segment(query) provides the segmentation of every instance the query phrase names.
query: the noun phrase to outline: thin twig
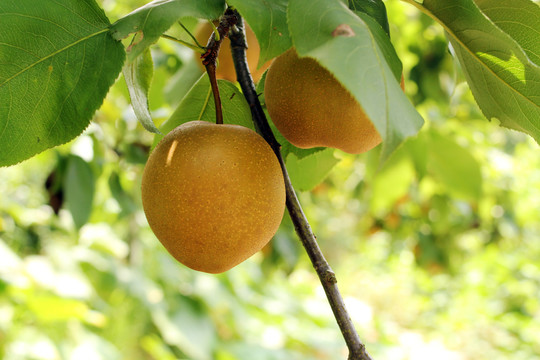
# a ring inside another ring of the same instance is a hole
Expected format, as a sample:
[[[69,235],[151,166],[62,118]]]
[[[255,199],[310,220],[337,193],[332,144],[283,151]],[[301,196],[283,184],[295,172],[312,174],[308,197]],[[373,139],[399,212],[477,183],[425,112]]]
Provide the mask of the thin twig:
[[[223,124],[223,118],[221,100],[216,76],[217,60],[221,44],[229,32],[230,28],[236,24],[237,19],[232,10],[228,9],[221,18],[218,28],[212,34],[209,39],[206,48],[206,52],[201,55],[202,62],[206,69],[209,76],[214,97],[216,113],[216,124]]]
[[[337,280],[335,275],[321,251],[297,197],[291,182],[280,151],[280,145],[277,141],[269,125],[256,92],[255,86],[247,65],[246,52],[247,46],[243,20],[237,12],[238,22],[232,29],[230,36],[233,58],[238,80],[244,95],[251,109],[254,122],[257,130],[270,145],[279,160],[284,176],[286,191],[286,205],[298,235],[318,275],[338,324],[349,350],[349,360],[372,360],[365,349],[365,345],[361,341],[349,315],[342,297],[337,286]]]

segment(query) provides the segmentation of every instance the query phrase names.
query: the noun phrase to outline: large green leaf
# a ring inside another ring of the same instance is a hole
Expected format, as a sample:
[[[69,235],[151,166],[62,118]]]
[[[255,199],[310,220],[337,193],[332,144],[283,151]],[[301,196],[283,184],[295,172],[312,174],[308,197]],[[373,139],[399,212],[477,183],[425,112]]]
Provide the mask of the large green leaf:
[[[350,10],[340,0],[290,0],[288,10],[288,21],[293,43],[299,55],[312,57],[331,72],[358,101],[381,135],[384,141],[381,156],[385,160],[404,139],[417,133],[424,121],[404,94],[400,87],[393,70],[400,64],[397,55],[389,56],[388,49],[392,46],[382,45],[389,42],[388,36],[380,26],[369,26],[365,21]]]
[[[135,40],[128,48],[128,57],[131,61],[151,45],[181,17],[194,17],[212,20],[222,15],[225,9],[225,0],[156,0],[137,9],[114,23],[110,28],[114,38],[119,40],[125,38],[132,33],[138,33]]]
[[[479,1],[485,12],[494,22],[490,21],[472,0],[425,0],[422,5],[410,0],[409,1],[443,25],[475,98],[485,116],[489,119],[498,119],[503,126],[530,134],[540,142],[540,67],[531,60],[538,61],[538,52],[540,48],[540,36],[538,36],[538,14],[537,5],[528,3],[528,6],[520,7],[526,3],[512,0],[488,1]]]
[[[125,55],[123,46],[112,38],[108,32],[109,20],[93,0],[68,0],[46,1],[24,0],[1,0],[0,5],[0,104],[0,166],[15,164],[45,150],[67,142],[77,136],[87,127],[94,112],[101,104],[110,87],[121,70]]]
[[[291,42],[287,25],[287,17],[286,13],[288,0],[229,0],[228,3],[232,6],[236,7],[255,33],[257,37],[261,50],[259,58],[259,65],[277,56],[287,50],[291,46]]]

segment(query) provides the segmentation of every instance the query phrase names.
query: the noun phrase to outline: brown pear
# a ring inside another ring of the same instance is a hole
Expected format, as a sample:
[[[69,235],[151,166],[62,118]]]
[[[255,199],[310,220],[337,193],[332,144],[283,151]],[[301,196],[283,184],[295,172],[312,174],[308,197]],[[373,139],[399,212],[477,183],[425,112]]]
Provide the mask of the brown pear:
[[[363,110],[361,106],[345,88],[336,79],[333,75],[315,60],[307,57],[299,58],[293,47],[275,59],[268,71],[265,83],[265,101],[271,119],[277,128],[286,139],[294,145],[300,148],[325,147],[333,147],[355,155],[372,149],[382,141],[381,137],[373,124]]]
[[[249,68],[253,79],[256,84],[259,81],[263,73],[267,70],[271,63],[269,60],[258,69],[258,64],[260,52],[260,48],[255,34],[247,24],[245,31],[248,48],[246,51],[246,56]],[[216,72],[217,79],[223,79],[235,82],[237,79],[231,52],[229,37],[226,37],[221,45],[218,60],[218,66]],[[213,28],[209,22],[204,22],[199,25],[196,31],[196,37],[201,45],[206,45],[210,36],[213,32]],[[203,70],[204,67],[198,58],[198,63]]]
[[[285,187],[280,165],[274,153],[265,140],[252,130],[242,126],[193,121],[179,126],[165,136],[152,152],[145,167],[142,182],[142,203],[149,225],[156,236],[173,257],[183,264],[195,270],[211,273],[220,273],[230,269],[250,257],[265,246],[277,231],[283,217],[285,202]]]

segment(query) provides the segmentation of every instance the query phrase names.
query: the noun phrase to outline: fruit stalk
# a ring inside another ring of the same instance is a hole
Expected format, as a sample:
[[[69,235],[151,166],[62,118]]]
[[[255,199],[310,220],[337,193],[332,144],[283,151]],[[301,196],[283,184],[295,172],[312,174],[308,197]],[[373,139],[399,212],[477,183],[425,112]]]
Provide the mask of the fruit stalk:
[[[219,26],[217,27],[218,35],[214,32],[211,35],[206,46],[206,52],[201,55],[202,62],[205,67],[209,77],[214,97],[216,114],[216,124],[223,124],[223,118],[221,102],[217,81],[216,73],[219,50],[224,38],[228,35],[230,28],[236,24],[237,18],[231,9],[227,9],[227,10],[220,20]]]
[[[237,20],[236,26],[231,29],[230,37],[232,54],[238,81],[252,112],[253,121],[258,132],[268,142],[278,159],[284,176],[286,192],[286,205],[296,231],[318,275],[331,307],[349,350],[349,360],[368,360],[372,359],[365,349],[365,345],[361,341],[349,315],[342,297],[337,285],[337,278],[325,258],[318,245],[316,238],[304,213],[291,182],[280,151],[280,146],[272,132],[256,92],[255,86],[247,65],[246,52],[247,45],[245,37],[244,23],[240,15],[236,12]]]

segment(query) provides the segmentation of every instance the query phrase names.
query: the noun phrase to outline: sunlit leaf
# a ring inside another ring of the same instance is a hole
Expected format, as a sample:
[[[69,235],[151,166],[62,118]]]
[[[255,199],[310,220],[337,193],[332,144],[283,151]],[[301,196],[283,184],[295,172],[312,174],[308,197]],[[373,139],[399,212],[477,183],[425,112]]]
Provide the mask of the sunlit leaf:
[[[92,0],[63,0],[53,1],[15,0],[1,0],[0,5],[0,104],[0,166],[14,164],[52,147],[65,143],[77,136],[85,129],[121,70],[125,55],[123,46],[112,38],[108,32],[109,22],[102,9]]]
[[[334,155],[334,149],[325,149],[299,159],[294,153],[290,152],[286,158],[286,165],[292,183],[295,189],[302,191],[308,191],[312,189],[317,185],[324,180],[331,170],[339,161]]]
[[[540,36],[531,35],[531,31],[538,33],[538,28],[534,26],[538,23],[538,10],[532,12],[530,7],[518,8],[522,2],[511,1],[479,2],[499,26],[497,26],[486,17],[475,4],[473,0],[425,0],[422,5],[415,4],[444,26],[456,55],[462,67],[473,94],[484,115],[489,119],[498,119],[503,126],[525,132],[540,142],[540,67],[530,60],[538,61],[538,50],[540,46]],[[508,22],[510,14],[512,24]],[[525,27],[527,32],[522,32]]]
[[[475,0],[475,2],[482,12],[502,30],[507,34],[511,36],[513,40],[517,42],[528,56],[531,61],[540,66],[540,6],[529,0]]]
[[[372,195],[370,201],[370,206],[374,214],[379,215],[390,211],[393,204],[408,193],[411,185],[416,176],[414,167],[410,157],[409,157],[406,149],[400,148],[384,165],[377,173],[372,184]]]
[[[38,296],[29,297],[27,305],[30,311],[32,311],[38,319],[44,322],[60,322],[78,319],[83,321],[89,310],[87,305],[83,302],[79,300],[62,298],[51,295],[40,295]]]

